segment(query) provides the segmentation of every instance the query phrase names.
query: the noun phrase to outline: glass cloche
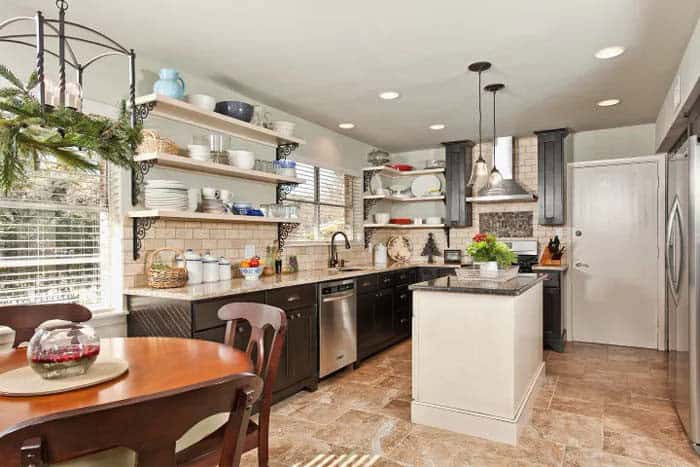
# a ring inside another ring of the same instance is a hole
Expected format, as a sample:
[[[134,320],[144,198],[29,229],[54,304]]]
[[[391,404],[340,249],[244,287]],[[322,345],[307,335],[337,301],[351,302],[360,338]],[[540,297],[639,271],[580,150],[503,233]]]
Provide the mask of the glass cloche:
[[[57,320],[43,323],[36,331],[29,343],[27,351],[27,357],[30,367],[45,379],[56,379],[84,374],[95,361],[100,351],[100,343],[94,329],[86,325]]]

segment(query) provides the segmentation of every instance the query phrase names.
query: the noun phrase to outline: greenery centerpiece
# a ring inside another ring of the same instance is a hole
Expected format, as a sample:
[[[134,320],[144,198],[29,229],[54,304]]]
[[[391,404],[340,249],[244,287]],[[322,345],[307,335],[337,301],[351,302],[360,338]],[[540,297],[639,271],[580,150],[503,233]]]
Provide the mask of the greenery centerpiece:
[[[499,269],[508,269],[513,263],[517,261],[517,257],[505,243],[497,241],[495,236],[491,234],[478,233],[472,239],[472,243],[467,247],[466,252],[472,257],[475,262],[484,263],[493,262],[497,263]]]
[[[100,116],[90,115],[65,107],[42,107],[32,92],[39,83],[37,74],[33,73],[25,84],[20,80],[4,65],[0,65],[0,77],[10,83],[8,87],[0,88],[0,190],[6,194],[15,186],[24,181],[29,167],[38,167],[42,159],[51,159],[64,166],[83,171],[96,171],[99,166],[97,158],[110,162],[122,167],[133,168],[133,150],[141,141],[141,125],[131,126],[125,102],[121,101],[119,117],[115,120]]]

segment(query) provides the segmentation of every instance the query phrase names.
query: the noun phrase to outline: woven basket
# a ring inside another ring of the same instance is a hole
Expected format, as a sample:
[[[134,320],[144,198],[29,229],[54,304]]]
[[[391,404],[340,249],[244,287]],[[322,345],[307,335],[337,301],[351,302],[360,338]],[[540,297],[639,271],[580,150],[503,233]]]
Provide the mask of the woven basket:
[[[153,260],[163,251],[171,251],[178,255],[182,255],[182,252],[173,248],[159,248],[152,252],[147,259],[145,267],[147,278],[147,283],[149,287],[159,289],[183,287],[187,282],[187,269],[180,267],[172,266],[168,269],[152,269]]]
[[[141,154],[148,153],[168,153],[177,155],[179,152],[179,148],[170,138],[160,137],[158,130],[148,129],[142,130],[143,139],[141,144],[137,148],[137,153]]]

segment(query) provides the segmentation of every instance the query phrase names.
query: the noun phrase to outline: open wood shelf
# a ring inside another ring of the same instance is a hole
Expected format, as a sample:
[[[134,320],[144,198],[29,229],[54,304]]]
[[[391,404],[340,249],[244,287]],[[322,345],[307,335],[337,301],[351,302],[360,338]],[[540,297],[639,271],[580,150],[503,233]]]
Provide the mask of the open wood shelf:
[[[445,200],[445,196],[441,195],[421,197],[400,197],[388,195],[366,195],[362,197],[365,200],[387,200],[395,202],[412,202],[435,201],[441,201]]]
[[[400,229],[436,229],[445,228],[445,224],[390,224],[364,224],[364,228],[377,228]]]
[[[242,223],[273,224],[297,224],[300,222],[296,219],[286,219],[258,216],[252,216],[236,215],[224,213],[220,214],[185,211],[175,211],[156,209],[144,209],[142,210],[132,210],[127,213],[128,218],[159,218],[198,221],[219,222]]]
[[[271,183],[299,184],[305,181],[295,177],[288,177],[262,171],[241,169],[229,165],[212,162],[199,161],[183,156],[166,153],[145,153],[134,156],[134,160],[138,162],[145,161],[153,161],[159,166],[219,175],[244,179],[262,182]]]
[[[150,114],[174,121],[225,134],[245,140],[273,147],[288,144],[306,144],[302,138],[284,136],[272,130],[236,119],[216,112],[203,110],[187,102],[155,94],[150,94],[136,98],[136,106],[147,105]]]
[[[438,174],[445,173],[445,168],[425,169],[416,170],[408,171],[400,171],[389,167],[383,166],[377,166],[373,167],[367,167],[362,169],[363,171],[368,172],[378,172],[382,175],[393,177],[399,177],[416,176],[430,174]]]

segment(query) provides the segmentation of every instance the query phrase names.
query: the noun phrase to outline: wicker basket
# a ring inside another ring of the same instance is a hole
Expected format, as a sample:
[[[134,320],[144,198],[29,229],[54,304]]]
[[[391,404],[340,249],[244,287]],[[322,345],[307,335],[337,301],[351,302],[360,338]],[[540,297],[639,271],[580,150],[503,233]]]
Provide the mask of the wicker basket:
[[[457,268],[456,271],[457,279],[463,281],[479,281],[500,282],[504,282],[516,278],[519,271],[519,266],[513,266],[507,269],[498,269],[497,274],[493,276],[483,276],[478,266],[473,267],[467,267]]]
[[[179,152],[179,148],[170,138],[160,137],[158,130],[148,129],[142,130],[143,139],[141,144],[136,149],[138,154],[151,153],[168,153],[177,155]]]
[[[147,278],[147,283],[149,287],[159,289],[183,287],[187,282],[187,271],[185,268],[173,266],[167,269],[152,269],[153,260],[163,251],[170,251],[174,252],[176,256],[182,255],[182,252],[173,248],[159,248],[152,252],[147,259],[145,267]]]

